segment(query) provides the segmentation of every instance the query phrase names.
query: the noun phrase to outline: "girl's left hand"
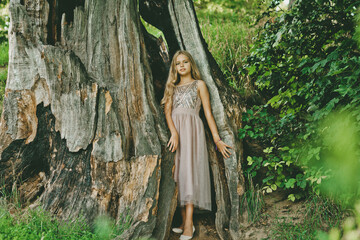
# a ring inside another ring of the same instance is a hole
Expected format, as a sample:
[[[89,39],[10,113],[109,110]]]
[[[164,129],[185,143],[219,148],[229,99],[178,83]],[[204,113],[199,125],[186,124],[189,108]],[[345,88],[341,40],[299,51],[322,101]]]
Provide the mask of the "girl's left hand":
[[[219,140],[216,144],[218,150],[220,151],[223,156],[223,157],[228,158],[231,154],[230,150],[227,148],[231,148],[232,150],[232,147],[228,145],[221,140]]]

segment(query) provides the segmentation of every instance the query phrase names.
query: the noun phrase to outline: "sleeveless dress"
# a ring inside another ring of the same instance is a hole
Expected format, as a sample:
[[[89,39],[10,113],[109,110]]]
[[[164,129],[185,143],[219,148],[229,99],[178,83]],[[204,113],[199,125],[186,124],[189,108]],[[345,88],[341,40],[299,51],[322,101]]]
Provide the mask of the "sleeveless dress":
[[[176,87],[173,96],[172,115],[172,119],[179,136],[179,144],[175,156],[175,164],[174,179],[178,184],[178,204],[183,207],[188,203],[193,203],[196,208],[207,210],[211,210],[211,199],[210,176],[210,172],[208,160],[208,155],[205,138],[205,133],[203,123],[199,115],[201,104],[201,100],[197,93],[198,79],[190,83]]]

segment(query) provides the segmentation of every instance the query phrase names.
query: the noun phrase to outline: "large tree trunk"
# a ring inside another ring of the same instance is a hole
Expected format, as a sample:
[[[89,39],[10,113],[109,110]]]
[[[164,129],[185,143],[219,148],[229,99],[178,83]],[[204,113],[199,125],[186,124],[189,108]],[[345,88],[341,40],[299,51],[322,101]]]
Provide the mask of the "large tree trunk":
[[[140,20],[137,0],[63,0],[11,0],[10,7],[11,26],[9,32],[10,45],[9,68],[0,133],[0,170],[7,186],[17,186],[23,198],[34,204],[41,204],[44,208],[65,219],[81,215],[91,222],[97,215],[106,213],[119,221],[127,211],[132,217],[131,226],[120,238],[133,239],[143,236],[152,236],[158,239],[167,239],[175,210],[177,194],[172,175],[174,154],[165,150],[169,135],[164,116],[159,104],[166,80],[170,57],[179,49],[186,49],[193,55],[209,88],[213,112],[221,138],[235,149],[230,159],[224,159],[213,149],[212,136],[206,125],[208,149],[215,195],[216,228],[221,239],[240,239],[241,207],[241,198],[244,192],[244,182],[241,170],[242,144],[237,138],[237,130],[240,126],[240,99],[236,92],[224,84],[223,75],[208,50],[202,37],[191,0],[174,0],[140,1],[140,11],[143,18],[163,31],[169,46],[169,53],[160,49],[154,37],[147,33]]]

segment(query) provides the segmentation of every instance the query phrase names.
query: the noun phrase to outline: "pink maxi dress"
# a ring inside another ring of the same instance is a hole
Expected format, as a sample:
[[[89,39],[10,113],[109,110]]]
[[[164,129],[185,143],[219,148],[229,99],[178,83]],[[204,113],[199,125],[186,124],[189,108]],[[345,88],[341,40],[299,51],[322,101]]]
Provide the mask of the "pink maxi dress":
[[[198,83],[198,79],[190,83],[180,86],[176,86],[173,97],[172,114],[172,119],[179,136],[179,145],[176,151],[175,158],[175,166],[174,179],[178,186],[178,204],[183,207],[188,203],[193,203],[196,208],[207,210],[211,210],[211,198],[210,177],[210,173],[204,128],[202,120],[199,116],[199,112],[201,107],[201,100],[197,93]]]

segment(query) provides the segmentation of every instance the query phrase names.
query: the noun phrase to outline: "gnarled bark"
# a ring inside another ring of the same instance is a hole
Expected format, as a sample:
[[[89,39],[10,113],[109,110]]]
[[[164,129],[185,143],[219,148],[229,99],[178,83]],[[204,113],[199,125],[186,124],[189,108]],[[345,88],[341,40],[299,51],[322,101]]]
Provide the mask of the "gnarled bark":
[[[212,137],[206,125],[209,157],[215,189],[216,209],[216,227],[221,239],[240,239],[241,208],[240,199],[244,192],[244,182],[241,171],[242,146],[236,135],[240,122],[240,99],[236,92],[224,84],[223,75],[208,50],[200,31],[191,0],[167,1],[140,1],[140,12],[136,1],[126,0],[115,0],[101,1],[97,0],[75,1],[67,5],[63,2],[52,0],[24,1],[12,0],[10,4],[11,24],[9,34],[10,43],[9,68],[0,133],[0,171],[8,187],[17,183],[22,196],[34,204],[41,204],[56,215],[65,219],[82,215],[91,222],[98,214],[106,213],[116,219],[121,219],[124,212],[132,214],[132,225],[119,237],[127,239],[135,239],[142,236],[152,236],[158,239],[167,239],[175,209],[177,194],[172,176],[174,154],[167,152],[166,145],[169,135],[159,103],[164,89],[170,58],[177,49],[185,49],[192,53],[210,92],[213,112],[222,140],[235,147],[230,159],[223,159],[213,148]],[[140,13],[143,18],[164,32],[169,48],[169,53],[159,48],[159,42],[145,30],[140,21]]]

